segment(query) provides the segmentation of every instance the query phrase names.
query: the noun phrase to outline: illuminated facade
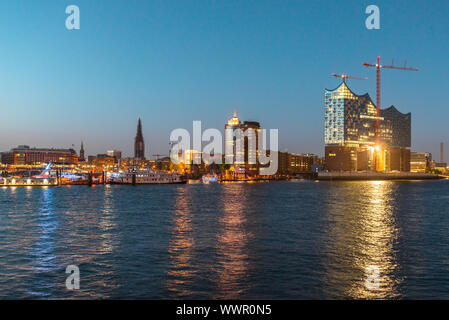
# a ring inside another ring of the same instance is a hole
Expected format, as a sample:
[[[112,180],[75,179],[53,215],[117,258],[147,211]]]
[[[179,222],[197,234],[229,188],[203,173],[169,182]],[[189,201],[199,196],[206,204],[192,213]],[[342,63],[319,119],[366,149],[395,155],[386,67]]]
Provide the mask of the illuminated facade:
[[[278,169],[277,174],[282,175],[294,175],[302,173],[310,173],[312,166],[317,160],[318,156],[311,154],[297,154],[285,152],[278,152]]]
[[[2,163],[12,165],[36,165],[46,163],[60,164],[67,165],[74,165],[78,164],[78,157],[75,150],[71,149],[64,149],[42,148],[31,148],[28,146],[22,145],[15,148],[8,152],[2,153]]]
[[[236,111],[234,111],[234,115],[225,125],[225,159],[227,164],[233,164],[239,166],[244,166],[244,148],[243,150],[244,142],[244,136],[238,136],[234,133],[239,129],[243,130],[243,126],[238,117],[237,116]]]
[[[325,150],[326,168],[331,171],[410,171],[410,152],[409,148],[411,144],[411,114],[402,114],[394,106],[380,111],[380,117],[377,117],[376,107],[368,94],[358,95],[352,92],[343,81],[335,90],[325,90]],[[377,121],[379,121],[379,131],[377,140],[376,133]]]
[[[432,162],[432,155],[433,154],[424,152],[422,153],[413,152],[411,154],[410,167],[410,171],[413,172],[426,172],[430,170]]]
[[[110,157],[114,157],[116,161],[116,163],[120,163],[120,162],[122,155],[122,151],[118,150],[109,150],[108,149],[107,154]]]
[[[225,125],[225,160],[227,164],[233,164],[234,174],[239,177],[248,176],[258,176],[260,165],[258,161],[259,152],[258,147],[258,136],[261,131],[260,123],[255,121],[245,121],[242,123],[237,116],[236,111],[234,111],[234,116]]]

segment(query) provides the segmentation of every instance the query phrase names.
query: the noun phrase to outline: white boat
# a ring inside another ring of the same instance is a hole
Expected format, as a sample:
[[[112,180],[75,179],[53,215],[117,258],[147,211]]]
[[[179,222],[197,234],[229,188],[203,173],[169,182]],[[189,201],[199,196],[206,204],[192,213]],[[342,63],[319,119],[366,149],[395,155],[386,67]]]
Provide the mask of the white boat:
[[[35,177],[8,177],[2,179],[3,183],[3,186],[12,186],[10,187],[17,186],[56,186],[58,185],[58,181],[56,177],[49,177],[45,178]]]
[[[142,171],[130,172],[117,172],[107,173],[107,182],[113,184],[153,184],[183,184],[187,182],[184,176],[177,173],[172,173],[163,171],[141,170]]]
[[[17,176],[3,177],[0,181],[0,185],[12,187],[19,186],[55,186],[59,185],[57,177],[51,176],[51,163],[49,163],[39,175],[29,176],[30,177],[21,176]]]
[[[211,183],[217,183],[218,181],[218,176],[215,174],[207,174],[202,176],[202,182],[206,184]]]

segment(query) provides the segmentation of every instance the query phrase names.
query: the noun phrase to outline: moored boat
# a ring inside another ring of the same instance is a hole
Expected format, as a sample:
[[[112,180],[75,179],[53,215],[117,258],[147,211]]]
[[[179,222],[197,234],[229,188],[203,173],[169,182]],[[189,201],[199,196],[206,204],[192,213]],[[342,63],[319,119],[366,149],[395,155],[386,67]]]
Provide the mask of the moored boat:
[[[185,177],[177,173],[161,171],[143,170],[132,172],[115,172],[107,174],[107,183],[114,184],[129,184],[133,185],[142,184],[184,184],[188,181]]]
[[[202,176],[202,182],[206,184],[211,183],[217,183],[218,181],[218,175],[214,174],[207,174]]]

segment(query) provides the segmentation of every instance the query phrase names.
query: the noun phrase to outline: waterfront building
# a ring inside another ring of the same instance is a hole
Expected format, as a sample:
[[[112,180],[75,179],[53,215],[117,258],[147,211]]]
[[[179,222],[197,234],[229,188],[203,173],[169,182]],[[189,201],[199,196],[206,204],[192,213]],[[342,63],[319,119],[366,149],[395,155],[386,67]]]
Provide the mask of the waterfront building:
[[[447,170],[447,163],[443,162],[442,163],[440,162],[435,162],[433,166],[434,169],[441,172],[445,173]]]
[[[145,160],[145,147],[144,140],[142,132],[142,127],[141,120],[139,117],[137,129],[137,133],[135,138],[134,149],[134,156],[136,160]]]
[[[156,160],[137,160],[133,157],[129,157],[123,158],[123,156],[120,160],[120,167],[125,170],[128,170],[140,168],[144,169],[147,168],[152,168],[156,169],[157,165]]]
[[[423,152],[419,153],[417,152],[413,152],[411,153],[410,166],[410,171],[413,172],[426,172],[431,168],[432,164],[432,155],[431,153]]]
[[[410,171],[411,122],[411,113],[405,114],[398,111],[394,106],[381,110],[379,118],[375,105],[368,94],[358,95],[351,91],[344,81],[335,89],[331,90],[325,89],[325,161],[326,169],[330,171]],[[378,138],[376,136],[376,121],[380,122]]]
[[[244,152],[243,147],[244,145],[243,136],[236,136],[236,131],[243,128],[242,124],[237,116],[236,109],[234,109],[234,113],[232,118],[225,124],[225,160],[227,164],[232,164],[237,167],[240,166],[244,166]],[[238,148],[239,145],[242,148]]]
[[[277,175],[287,175],[291,176],[303,173],[312,173],[312,166],[314,165],[318,158],[316,155],[310,154],[299,154],[284,152],[278,152],[278,170]]]
[[[259,171],[260,165],[258,160],[259,154],[259,143],[258,139],[261,132],[260,123],[255,121],[244,121],[243,125],[244,139],[244,153],[245,171],[247,176],[255,176],[259,175]]]
[[[259,154],[258,137],[261,130],[260,123],[255,121],[247,121],[241,122],[237,115],[236,110],[234,111],[233,117],[225,124],[225,160],[227,164],[231,164],[236,179],[250,177],[259,175],[260,164],[258,160]]]
[[[202,155],[204,154],[200,151],[194,150],[184,150],[178,154],[178,163],[179,161],[178,167],[181,172],[195,176],[199,175],[205,172],[205,165],[202,159]]]
[[[107,154],[99,154],[96,156],[89,156],[89,163],[99,168],[112,167],[116,164],[116,158]]]
[[[78,164],[78,157],[75,150],[71,149],[38,148],[31,148],[25,145],[21,145],[16,148],[14,148],[7,152],[2,153],[1,161],[3,164],[14,165],[37,165],[47,163],[67,165],[74,165]]]
[[[122,151],[116,150],[108,150],[107,153],[108,156],[116,158],[115,159],[116,163],[119,163],[121,159],[122,155]]]

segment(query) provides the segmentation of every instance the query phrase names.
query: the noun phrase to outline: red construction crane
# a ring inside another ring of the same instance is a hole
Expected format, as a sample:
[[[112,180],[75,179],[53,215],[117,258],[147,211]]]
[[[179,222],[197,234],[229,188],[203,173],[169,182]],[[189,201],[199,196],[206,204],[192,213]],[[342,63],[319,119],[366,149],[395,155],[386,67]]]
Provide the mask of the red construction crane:
[[[407,63],[406,61],[403,67],[398,67],[394,66],[394,60],[392,61],[392,65],[389,66],[380,64],[380,58],[378,55],[377,60],[377,64],[373,64],[363,63],[364,66],[369,67],[375,67],[376,69],[376,101],[377,109],[376,132],[376,136],[377,144],[379,144],[379,137],[380,115],[380,69],[383,68],[395,69],[413,71],[418,71],[418,69],[416,68],[409,68],[407,67]]]
[[[336,77],[337,78],[342,78],[344,83],[346,79],[351,79],[364,80],[368,80],[368,78],[364,77],[365,78],[355,77],[347,75],[344,74],[340,75],[333,73],[332,72],[332,76]]]

